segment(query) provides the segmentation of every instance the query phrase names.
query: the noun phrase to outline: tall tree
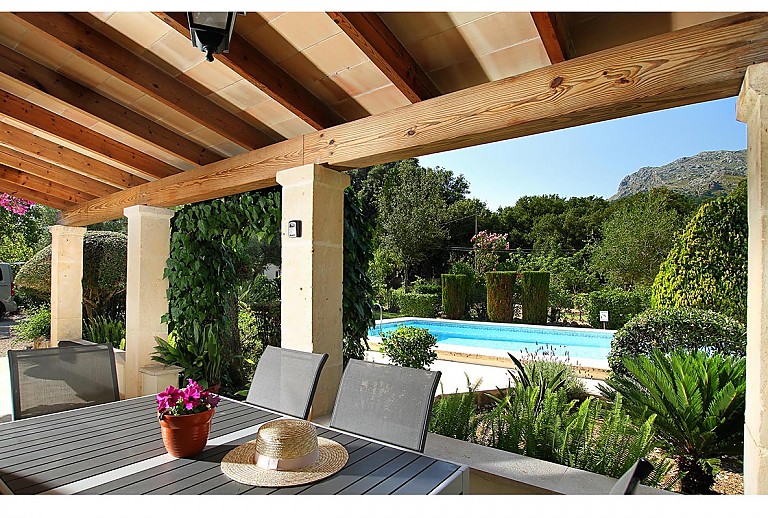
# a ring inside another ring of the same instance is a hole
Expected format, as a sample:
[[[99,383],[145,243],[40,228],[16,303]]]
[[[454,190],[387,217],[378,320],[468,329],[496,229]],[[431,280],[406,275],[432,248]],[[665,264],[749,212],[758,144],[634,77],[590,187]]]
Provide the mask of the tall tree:
[[[677,233],[681,230],[687,221],[687,214],[682,214],[677,210],[689,210],[680,205],[676,196],[670,196],[668,189],[654,189],[647,192],[634,195],[621,200],[611,212],[611,215],[602,226],[603,240],[597,247],[592,257],[592,266],[612,284],[623,287],[641,285],[650,286],[659,270],[659,266],[669,253]]]
[[[404,282],[408,281],[410,271],[416,266],[427,259],[438,249],[442,248],[448,238],[448,233],[444,226],[446,215],[446,203],[441,193],[442,178],[432,170],[420,167],[416,160],[407,160],[398,163],[391,174],[387,175],[379,199],[379,216],[381,245],[392,253],[404,266]]]

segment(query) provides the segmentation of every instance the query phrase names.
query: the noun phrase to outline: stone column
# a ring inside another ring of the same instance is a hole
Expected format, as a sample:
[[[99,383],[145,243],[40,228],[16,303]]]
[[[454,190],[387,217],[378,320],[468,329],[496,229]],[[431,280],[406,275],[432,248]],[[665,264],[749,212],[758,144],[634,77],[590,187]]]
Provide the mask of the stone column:
[[[747,123],[748,215],[749,232],[748,247],[747,360],[747,377],[744,460],[744,494],[768,494],[768,62],[748,67],[741,89],[737,105],[737,119]]]
[[[55,225],[48,228],[52,236],[51,251],[51,346],[56,347],[60,340],[78,340],[82,338],[82,307],[83,291],[82,287],[83,267],[83,239],[87,228]]]
[[[128,220],[128,242],[126,308],[126,357],[124,378],[125,382],[124,393],[128,398],[155,393],[157,388],[154,384],[145,382],[146,371],[164,371],[151,358],[156,345],[155,336],[167,339],[167,325],[161,322],[161,317],[168,312],[168,301],[167,297],[168,281],[162,277],[170,251],[170,220],[174,212],[167,209],[138,205],[124,209],[124,213]]]
[[[277,181],[282,187],[282,246],[281,313],[282,347],[317,353],[328,353],[329,357],[324,367],[313,402],[312,415],[317,417],[330,413],[334,404],[342,371],[342,303],[344,200],[343,190],[350,184],[348,175],[313,164],[309,164],[278,172]],[[301,237],[288,237],[289,222],[293,220],[301,221]]]

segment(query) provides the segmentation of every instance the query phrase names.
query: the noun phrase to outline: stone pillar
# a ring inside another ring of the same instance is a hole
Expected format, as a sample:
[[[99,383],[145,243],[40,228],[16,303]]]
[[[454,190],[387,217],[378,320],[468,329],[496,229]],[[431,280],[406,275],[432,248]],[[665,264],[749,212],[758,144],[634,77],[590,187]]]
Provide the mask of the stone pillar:
[[[156,343],[154,337],[167,338],[167,325],[161,322],[161,317],[168,312],[168,301],[167,297],[168,281],[162,277],[170,251],[170,222],[173,212],[167,209],[138,205],[123,209],[128,221],[127,286],[126,293],[126,357],[124,378],[125,382],[124,392],[127,398],[156,393],[156,386],[144,386],[142,370],[148,367],[159,367],[151,359]]]
[[[83,239],[87,228],[55,225],[48,228],[52,236],[51,251],[51,346],[56,347],[60,340],[78,340],[82,338],[82,307],[83,291],[82,287],[83,267]]]
[[[747,123],[748,215],[749,232],[748,247],[747,358],[747,377],[744,460],[744,494],[768,494],[768,62],[748,67],[737,104],[737,119]]]
[[[342,371],[342,303],[344,200],[343,190],[350,184],[348,175],[312,164],[278,172],[277,181],[282,187],[282,242],[281,317],[282,347],[317,353],[328,353],[329,357],[324,367],[313,402],[312,415],[317,417],[330,413],[334,404]],[[289,222],[293,220],[301,221],[301,237],[288,237]]]

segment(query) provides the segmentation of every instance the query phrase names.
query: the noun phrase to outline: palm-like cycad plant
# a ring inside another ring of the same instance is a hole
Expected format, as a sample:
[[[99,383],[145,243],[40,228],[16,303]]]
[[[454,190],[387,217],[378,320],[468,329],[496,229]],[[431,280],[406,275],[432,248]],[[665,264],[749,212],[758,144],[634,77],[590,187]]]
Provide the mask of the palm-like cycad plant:
[[[716,354],[709,357],[705,352],[674,351],[668,354],[656,350],[650,356],[628,357],[622,360],[630,374],[614,374],[607,383],[623,396],[625,409],[633,416],[642,418],[656,413],[655,426],[657,436],[669,454],[676,458],[680,470],[686,472],[681,483],[683,493],[704,493],[709,491],[719,467],[720,457],[742,452],[746,386],[745,359]]]

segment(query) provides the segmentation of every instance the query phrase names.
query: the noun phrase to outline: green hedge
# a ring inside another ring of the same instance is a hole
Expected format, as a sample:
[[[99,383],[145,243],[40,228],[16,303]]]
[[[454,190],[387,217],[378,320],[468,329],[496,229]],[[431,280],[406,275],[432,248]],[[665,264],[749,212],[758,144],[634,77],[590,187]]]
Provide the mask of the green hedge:
[[[746,323],[747,303],[747,259],[748,253],[747,194],[746,181],[742,181],[736,190],[724,197],[718,198],[703,205],[690,221],[661,266],[653,284],[653,307],[688,307],[713,310]]]
[[[621,362],[621,357],[626,356],[635,357],[639,355],[646,355],[657,349],[668,351],[673,349],[702,350],[741,357],[746,354],[746,326],[735,319],[712,311],[689,308],[665,308],[661,309],[651,309],[637,315],[613,336],[608,361],[612,370],[621,373],[627,372]]]
[[[465,275],[442,274],[441,278],[442,282],[442,307],[447,319],[460,319],[464,317],[466,310],[468,301],[469,277]]]
[[[430,294],[404,293],[401,292],[394,295],[399,312],[404,316],[409,316],[429,318],[433,318],[437,316],[437,309],[441,302],[441,296]]]
[[[521,289],[522,319],[524,323],[535,324],[546,324],[547,320],[550,277],[550,273],[543,271],[523,271],[521,274]]]
[[[489,320],[496,322],[512,322],[514,317],[514,292],[517,273],[512,271],[494,271],[485,273],[487,292],[487,312]]]
[[[646,291],[634,291],[630,292],[619,289],[607,289],[589,293],[586,305],[587,318],[590,325],[595,328],[602,328],[603,324],[600,320],[599,315],[600,311],[609,311],[609,319],[605,327],[609,329],[619,329],[633,317],[649,308],[649,298]]]

